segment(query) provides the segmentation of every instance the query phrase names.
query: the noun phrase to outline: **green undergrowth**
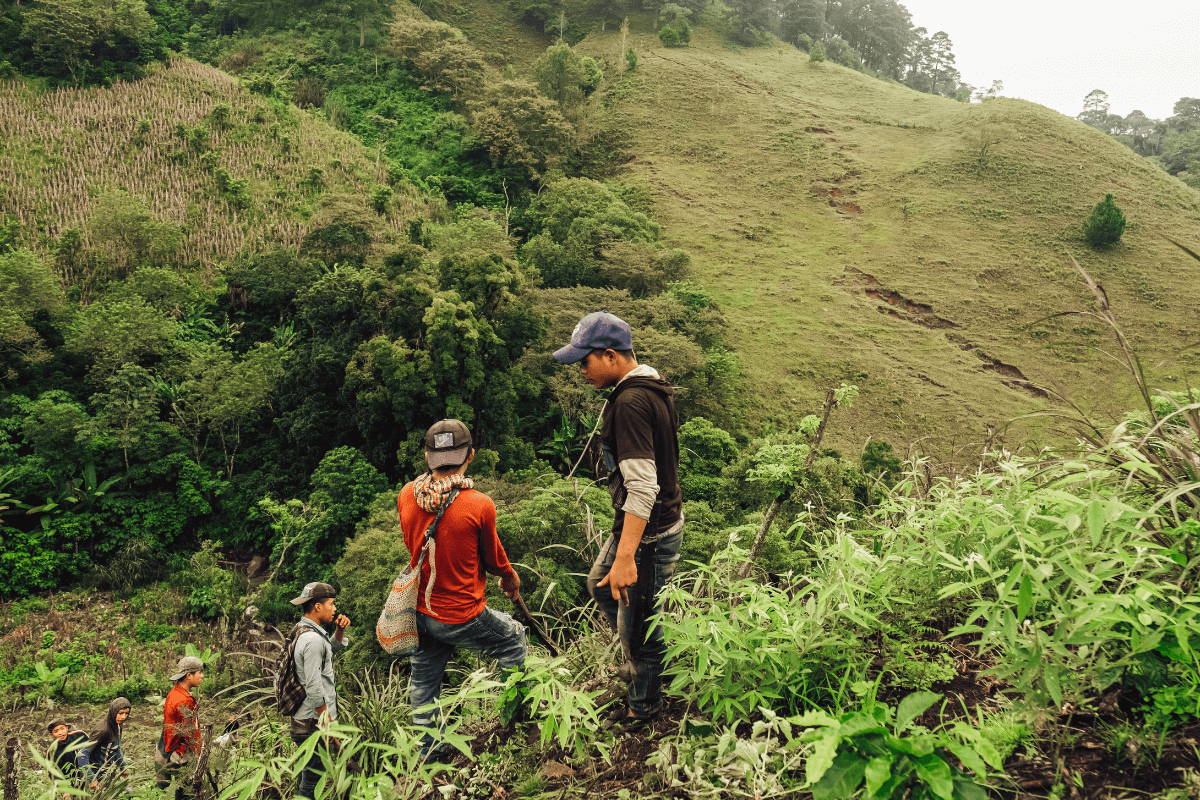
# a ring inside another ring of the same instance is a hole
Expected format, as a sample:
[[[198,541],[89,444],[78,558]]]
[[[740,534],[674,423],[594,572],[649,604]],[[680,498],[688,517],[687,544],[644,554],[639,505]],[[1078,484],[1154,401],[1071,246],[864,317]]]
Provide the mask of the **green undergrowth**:
[[[419,732],[409,725],[404,663],[350,653],[342,663],[345,716],[328,734],[343,743],[325,762],[328,784],[357,799],[389,787],[400,797],[419,797],[433,786],[447,796],[476,797],[486,784],[525,796],[566,797],[588,791],[614,767],[630,772],[624,787],[642,797],[981,798],[1044,756],[1074,748],[1079,736],[1137,750],[1139,773],[1166,787],[1183,785],[1160,765],[1180,763],[1175,733],[1195,724],[1194,692],[1200,681],[1200,605],[1195,486],[1169,479],[1171,442],[1195,441],[1196,430],[1185,424],[1159,438],[1138,431],[1136,413],[1099,448],[1033,458],[1003,454],[971,476],[932,480],[912,462],[869,508],[813,523],[807,509],[787,511],[800,521],[789,572],[774,573],[756,558],[750,579],[736,577],[749,552],[734,529],[705,566],[688,563],[663,595],[670,721],[645,736],[650,746],[631,758],[627,740],[602,722],[606,706],[620,691],[607,667],[619,654],[591,611],[577,607],[543,607],[543,619],[565,652],[550,659],[536,642],[525,671],[497,676],[487,662],[466,656],[451,672],[438,737],[454,754],[452,764],[420,765],[416,753]],[[286,797],[307,750],[293,748],[272,712],[260,664],[229,651],[215,657],[219,673],[237,677],[215,685],[207,720],[221,720],[229,707],[241,710],[244,724],[214,769],[220,798],[248,798],[266,784]],[[597,544],[590,540],[592,489],[556,482],[537,487],[493,484],[505,517],[524,527],[557,508],[558,526],[579,527],[555,546],[577,548],[584,564]],[[369,624],[384,593],[353,582],[364,566],[353,546],[337,570],[345,582],[346,608]],[[148,591],[129,598],[144,610],[129,638],[181,640],[150,611]],[[32,630],[45,624],[53,601],[12,603],[8,617]],[[906,659],[931,665],[930,671],[896,669],[896,639],[907,643]],[[1099,784],[1082,772],[1077,785],[1086,791],[1116,791],[1121,782]],[[1196,406],[1160,404],[1168,423]],[[146,797],[144,770],[134,769],[134,792]],[[941,658],[953,665],[948,675],[932,668]],[[526,566],[532,559],[517,547],[513,556]]]

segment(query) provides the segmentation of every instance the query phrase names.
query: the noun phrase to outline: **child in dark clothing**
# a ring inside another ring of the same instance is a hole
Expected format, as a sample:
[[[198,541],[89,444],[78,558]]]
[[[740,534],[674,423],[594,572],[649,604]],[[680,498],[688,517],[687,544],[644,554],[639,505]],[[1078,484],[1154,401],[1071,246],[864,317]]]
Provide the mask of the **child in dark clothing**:
[[[48,730],[55,741],[47,752],[47,757],[66,778],[75,779],[86,773],[89,748],[85,746],[89,740],[87,734],[82,731],[72,728],[65,720],[55,720],[48,724]]]

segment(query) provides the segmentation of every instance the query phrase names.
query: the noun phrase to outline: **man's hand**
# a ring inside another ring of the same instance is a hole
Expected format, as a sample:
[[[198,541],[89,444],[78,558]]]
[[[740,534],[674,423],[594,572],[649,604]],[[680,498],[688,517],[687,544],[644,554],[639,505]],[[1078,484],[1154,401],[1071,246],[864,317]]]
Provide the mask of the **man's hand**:
[[[498,582],[501,589],[509,599],[515,599],[515,596],[519,593],[521,585],[521,579],[514,569],[512,571],[500,577]]]
[[[638,576],[636,563],[633,557],[622,557],[618,555],[609,572],[597,585],[608,587],[612,595],[617,598],[621,605],[628,606],[630,603],[627,588],[637,583]]]
[[[345,614],[340,614],[334,619],[335,631],[332,638],[336,641],[340,642],[344,637],[346,628],[351,624],[349,619]]]

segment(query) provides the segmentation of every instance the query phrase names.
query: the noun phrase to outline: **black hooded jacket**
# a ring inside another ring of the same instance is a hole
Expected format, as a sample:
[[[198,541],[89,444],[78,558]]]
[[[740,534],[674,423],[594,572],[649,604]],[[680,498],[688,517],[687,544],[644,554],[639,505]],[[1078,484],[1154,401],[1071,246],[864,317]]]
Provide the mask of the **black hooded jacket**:
[[[659,490],[656,506],[657,517],[654,534],[668,530],[680,521],[682,510],[682,494],[678,479],[678,464],[679,456],[677,434],[678,421],[674,401],[674,389],[666,380],[648,376],[634,376],[621,381],[610,394],[603,418],[600,433],[614,506],[618,511],[623,507],[626,495],[620,470],[615,467],[626,459],[652,459],[656,467]],[[615,527],[619,530],[624,516],[618,512]]]

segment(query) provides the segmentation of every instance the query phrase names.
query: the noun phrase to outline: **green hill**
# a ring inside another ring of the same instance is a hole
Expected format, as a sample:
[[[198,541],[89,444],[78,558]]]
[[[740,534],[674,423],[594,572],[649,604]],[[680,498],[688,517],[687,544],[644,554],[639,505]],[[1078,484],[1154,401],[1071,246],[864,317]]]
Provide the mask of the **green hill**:
[[[357,139],[279,101],[269,101],[246,90],[228,74],[185,58],[176,58],[143,79],[100,88],[40,92],[30,82],[0,82],[0,217],[13,214],[26,231],[29,245],[43,249],[66,228],[86,229],[100,194],[121,189],[141,198],[158,219],[184,226],[179,260],[209,264],[252,247],[296,246],[319,217],[313,215],[336,196],[355,195],[364,206],[373,189],[388,183],[387,169]],[[401,186],[378,222],[385,231],[398,231],[406,219],[425,212],[425,200],[411,187]]]
[[[1093,349],[1111,341],[1094,321],[1077,319],[1053,329],[1025,327],[1048,314],[1087,307],[1088,295],[1067,256],[1073,254],[1104,283],[1159,386],[1175,388],[1200,374],[1200,359],[1178,351],[1200,337],[1196,265],[1162,236],[1200,241],[1200,195],[1094,129],[1029,102],[1001,99],[971,106],[927,95],[828,63],[815,64],[791,45],[737,49],[700,30],[689,48],[665,49],[654,36],[632,35],[641,65],[618,81],[611,94],[636,136],[633,176],[651,189],[667,241],[692,253],[694,277],[718,297],[731,323],[733,343],[745,361],[760,418],[783,423],[813,409],[824,389],[846,379],[865,390],[843,445],[861,444],[869,435],[906,443],[925,436],[944,455],[979,446],[987,428],[1049,404],[1041,387],[1062,387],[1085,406],[1105,414],[1127,406],[1132,390],[1116,365]],[[1132,222],[1122,244],[1106,254],[1093,253],[1081,242],[1080,223],[1107,191],[1114,193]],[[610,33],[587,38],[579,47],[618,65],[621,35]],[[981,135],[995,141],[981,158]]]

